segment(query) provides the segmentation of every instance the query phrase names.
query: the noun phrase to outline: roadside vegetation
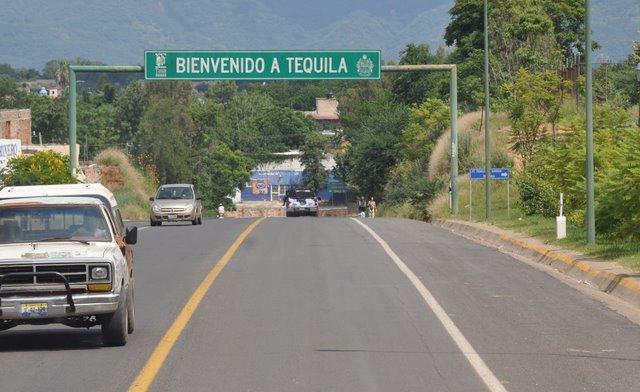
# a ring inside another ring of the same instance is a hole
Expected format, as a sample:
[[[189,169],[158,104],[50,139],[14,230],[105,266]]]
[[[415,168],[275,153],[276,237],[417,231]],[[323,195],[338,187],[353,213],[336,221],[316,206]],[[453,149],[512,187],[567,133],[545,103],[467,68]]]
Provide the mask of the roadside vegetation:
[[[158,184],[154,174],[151,168],[146,173],[144,170],[134,166],[124,152],[115,148],[110,148],[99,153],[95,158],[95,162],[98,166],[100,173],[100,182],[111,191],[112,191],[121,207],[122,214],[124,218],[133,220],[140,219],[148,219],[149,215],[149,197],[153,195]]]
[[[0,186],[22,186],[35,185],[66,184],[75,183],[78,181],[69,173],[69,161],[68,156],[64,156],[54,152],[48,151],[43,152],[38,152],[29,156],[18,156],[11,160],[9,165],[0,172]]]

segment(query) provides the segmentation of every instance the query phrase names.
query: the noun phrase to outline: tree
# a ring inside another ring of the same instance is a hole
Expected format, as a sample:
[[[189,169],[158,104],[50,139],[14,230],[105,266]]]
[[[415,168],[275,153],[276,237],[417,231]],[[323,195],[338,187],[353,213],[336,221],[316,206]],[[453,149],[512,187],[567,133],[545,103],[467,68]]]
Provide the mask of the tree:
[[[97,89],[102,92],[102,97],[106,103],[112,103],[115,99],[116,92],[115,88],[109,79],[107,75],[103,73],[99,76],[97,84]]]
[[[530,72],[525,69],[521,69],[513,82],[503,85],[507,96],[506,101],[506,106],[512,125],[512,133],[513,149],[520,154],[524,166],[529,162],[543,133],[542,127],[545,122],[551,122],[554,130],[558,117],[560,108],[565,95],[564,91],[570,87],[560,77],[557,73],[550,71],[535,73]]]
[[[316,193],[326,185],[328,177],[327,171],[323,165],[324,154],[327,144],[326,138],[321,134],[317,132],[311,132],[306,135],[304,143],[301,148],[301,155],[300,159],[301,163],[304,168],[303,176],[303,185]]]
[[[67,109],[68,101],[62,97],[57,99],[51,99],[47,97],[41,97],[36,94],[26,94],[26,106],[30,108],[32,113],[32,132],[36,135],[41,134],[44,142],[53,143],[58,143],[67,142],[68,132],[68,126]]]
[[[211,99],[198,99],[193,101],[190,107],[190,112],[195,128],[195,133],[198,139],[196,144],[202,147],[209,147],[213,142],[218,142],[227,144],[231,142],[231,136],[225,133],[220,125],[223,105]]]
[[[194,182],[202,198],[205,209],[215,209],[219,204],[223,204],[227,208],[232,208],[232,202],[229,197],[233,195],[237,189],[241,189],[250,177],[250,172],[253,162],[239,151],[232,150],[225,144],[219,144],[210,151],[206,153],[198,164],[196,169],[197,173],[195,177]]]
[[[135,152],[139,155],[147,155],[151,157],[157,170],[158,178],[161,183],[191,182],[193,175],[189,145],[189,139],[184,136],[192,133],[193,125],[187,107],[178,104],[171,98],[159,98],[150,102],[149,106],[142,119],[140,129],[135,138]]]
[[[16,102],[16,98],[18,91],[18,85],[16,81],[12,77],[8,76],[0,76],[0,108],[13,108]]]
[[[233,98],[238,91],[238,87],[235,81],[219,81],[209,86],[205,93],[205,97],[211,99],[216,102],[220,103],[227,102]]]
[[[114,105],[104,104],[96,106],[79,101],[77,109],[78,114],[77,125],[78,142],[82,145],[86,143],[89,150],[85,152],[89,158],[101,151],[112,146],[118,142],[118,134],[115,130],[114,124],[116,117],[115,115],[116,111]]]
[[[400,156],[399,148],[403,129],[407,127],[409,119],[409,109],[404,105],[393,102],[391,95],[383,90],[372,90],[365,93],[371,98],[351,101],[351,97],[343,107],[343,124],[345,128],[345,138],[348,146],[346,151],[337,156],[337,170],[343,178],[357,187],[362,195],[371,196],[381,200],[390,171],[398,160]]]
[[[121,143],[131,142],[139,130],[141,119],[148,105],[148,94],[142,82],[138,81],[134,81],[127,86],[118,96],[115,101],[115,127],[119,133],[118,141]]]
[[[403,130],[402,139],[402,149],[403,157],[408,160],[427,159],[435,142],[450,123],[450,108],[446,103],[439,99],[427,99],[419,105],[416,105],[410,108],[410,121],[407,127]]]
[[[238,94],[225,106],[220,118],[218,134],[221,136],[222,140],[231,139],[229,146],[233,149],[240,150],[259,160],[265,160],[272,159],[271,154],[277,152],[298,148],[303,144],[305,135],[316,127],[313,121],[290,109],[277,106],[270,97],[259,91],[244,91]]]
[[[584,22],[584,0],[491,0],[489,4],[490,68],[491,86],[501,86],[505,83],[511,82],[521,67],[533,72],[560,68],[565,58],[583,52]],[[482,97],[476,93],[481,90],[483,74],[483,0],[456,0],[450,11],[451,21],[445,30],[445,41],[447,45],[455,47],[448,61],[459,64],[459,101],[461,106],[476,109],[482,102]],[[491,93],[499,96],[504,90],[493,87]]]
[[[50,151],[37,152],[32,155],[22,155],[11,159],[5,169],[0,174],[0,181],[6,186],[66,184],[76,183],[77,181],[71,174],[69,170],[69,157]]]
[[[66,60],[59,60],[55,65],[53,72],[53,77],[58,85],[64,90],[68,86],[69,82],[69,71],[68,73],[69,62]]]
[[[417,104],[428,98],[434,98],[448,95],[448,90],[443,87],[448,87],[449,75],[444,73],[406,72],[395,75],[392,79],[392,90],[396,96],[396,101],[408,104]],[[446,59],[445,53],[441,48],[433,55],[428,44],[423,44],[417,45],[410,42],[401,53],[400,64],[404,65],[421,64],[442,64]]]

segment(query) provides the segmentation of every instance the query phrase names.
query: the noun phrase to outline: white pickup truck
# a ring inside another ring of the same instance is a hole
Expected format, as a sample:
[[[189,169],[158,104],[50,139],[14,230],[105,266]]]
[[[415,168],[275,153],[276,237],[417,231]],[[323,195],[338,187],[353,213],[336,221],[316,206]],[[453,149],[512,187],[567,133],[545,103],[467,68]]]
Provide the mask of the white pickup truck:
[[[44,186],[8,187],[0,189],[0,331],[24,324],[39,325],[55,323],[84,328],[101,325],[104,345],[121,346],[126,344],[128,334],[133,332],[135,323],[134,300],[134,268],[131,246],[137,242],[137,228],[125,229],[116,200],[112,193],[99,184],[76,184]]]

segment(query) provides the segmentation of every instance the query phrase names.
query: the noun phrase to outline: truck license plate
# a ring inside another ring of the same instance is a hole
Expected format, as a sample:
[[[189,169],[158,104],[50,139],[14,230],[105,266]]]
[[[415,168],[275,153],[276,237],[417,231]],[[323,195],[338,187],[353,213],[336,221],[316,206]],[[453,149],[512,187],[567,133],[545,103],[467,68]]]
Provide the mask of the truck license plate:
[[[171,220],[175,220],[177,219],[177,215],[175,214],[168,214],[168,219]]]
[[[48,312],[48,303],[28,303],[21,305],[21,313],[23,317],[42,317],[47,316]]]

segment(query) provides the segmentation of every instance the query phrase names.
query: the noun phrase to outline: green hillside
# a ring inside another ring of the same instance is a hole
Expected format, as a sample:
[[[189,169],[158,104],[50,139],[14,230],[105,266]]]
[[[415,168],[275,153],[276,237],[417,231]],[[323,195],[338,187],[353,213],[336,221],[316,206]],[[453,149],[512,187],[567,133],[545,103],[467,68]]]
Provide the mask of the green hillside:
[[[381,48],[385,59],[397,59],[399,51],[409,42],[425,42],[435,46],[441,45],[443,30],[449,19],[448,11],[453,0],[356,1],[262,0],[185,0],[180,2],[165,0],[121,0],[117,1],[75,0],[55,1],[39,0],[8,1],[3,4],[3,22],[0,28],[0,63],[39,68],[49,59],[82,57],[110,63],[141,63],[143,50],[157,48],[227,49],[310,49]],[[600,57],[618,59],[628,55],[631,40],[639,38],[637,31],[640,25],[640,3],[636,0],[596,0],[594,14],[595,37],[602,45]]]

